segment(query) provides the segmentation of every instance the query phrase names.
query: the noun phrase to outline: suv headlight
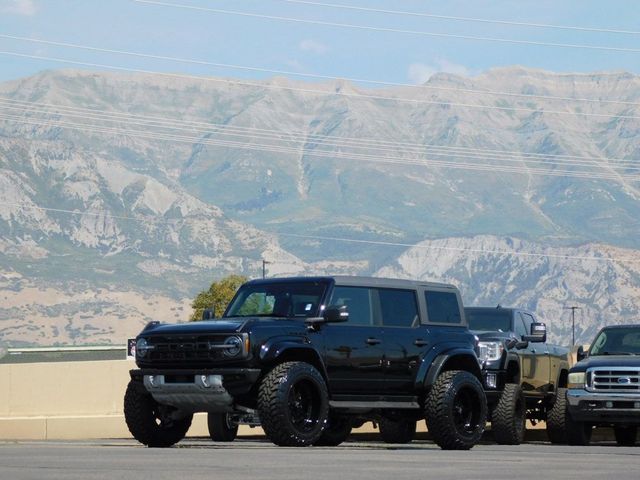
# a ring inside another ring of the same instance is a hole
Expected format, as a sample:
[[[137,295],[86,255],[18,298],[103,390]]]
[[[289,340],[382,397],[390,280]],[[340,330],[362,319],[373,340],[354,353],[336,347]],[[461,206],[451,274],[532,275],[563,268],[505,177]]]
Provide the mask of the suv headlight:
[[[484,342],[482,341],[478,343],[479,353],[479,358],[482,362],[493,361],[500,359],[502,355],[504,350],[504,346],[502,342]]]
[[[244,343],[242,338],[239,336],[232,336],[225,339],[224,344],[225,348],[224,351],[224,355],[228,357],[235,357],[239,355],[243,352]]]
[[[586,374],[585,372],[572,372],[574,373],[569,373],[568,378],[568,388],[584,388],[585,384]]]
[[[148,352],[154,349],[154,346],[150,344],[149,343],[145,338],[139,338],[136,342],[136,356],[142,358],[146,356]]]

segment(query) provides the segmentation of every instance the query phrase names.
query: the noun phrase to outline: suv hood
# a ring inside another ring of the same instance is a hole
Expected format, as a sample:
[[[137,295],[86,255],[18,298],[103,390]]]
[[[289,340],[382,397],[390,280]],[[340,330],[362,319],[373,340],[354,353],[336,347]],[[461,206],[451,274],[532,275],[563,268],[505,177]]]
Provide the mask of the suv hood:
[[[141,336],[146,335],[163,335],[167,334],[174,335],[190,335],[205,334],[228,333],[233,333],[241,331],[248,320],[244,318],[242,319],[224,319],[208,321],[199,321],[176,324],[161,324],[147,329],[140,333]]]
[[[578,372],[585,371],[590,368],[599,367],[636,367],[640,369],[640,355],[597,355],[599,356],[588,357],[577,363],[571,368],[571,372]]]

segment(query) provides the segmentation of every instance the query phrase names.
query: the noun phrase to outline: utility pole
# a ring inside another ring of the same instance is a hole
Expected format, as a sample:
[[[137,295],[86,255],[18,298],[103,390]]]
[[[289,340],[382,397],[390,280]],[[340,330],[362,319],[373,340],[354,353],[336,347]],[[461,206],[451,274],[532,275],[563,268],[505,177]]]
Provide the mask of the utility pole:
[[[564,307],[565,310],[571,310],[572,318],[572,346],[575,345],[575,311],[581,309],[581,307],[575,306],[571,306],[569,307]]]
[[[267,264],[271,264],[272,262],[267,261],[263,259],[262,262],[262,277],[263,279],[266,278],[266,266]]]

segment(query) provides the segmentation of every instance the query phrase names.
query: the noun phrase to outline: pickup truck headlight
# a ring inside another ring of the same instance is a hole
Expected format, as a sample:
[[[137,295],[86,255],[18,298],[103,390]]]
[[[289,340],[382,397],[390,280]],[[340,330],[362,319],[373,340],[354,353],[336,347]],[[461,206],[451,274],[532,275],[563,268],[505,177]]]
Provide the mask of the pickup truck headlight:
[[[585,372],[575,372],[573,373],[569,373],[568,378],[568,388],[584,388],[586,376]]]
[[[479,349],[479,359],[484,362],[490,361],[494,361],[500,359],[504,350],[504,345],[500,342],[485,342],[481,341],[478,345]]]

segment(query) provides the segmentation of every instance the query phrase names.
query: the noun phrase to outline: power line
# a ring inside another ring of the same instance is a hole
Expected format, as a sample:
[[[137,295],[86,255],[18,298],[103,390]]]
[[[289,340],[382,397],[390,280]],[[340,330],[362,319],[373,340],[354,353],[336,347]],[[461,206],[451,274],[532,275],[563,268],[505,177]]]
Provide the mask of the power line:
[[[352,243],[394,247],[430,249],[449,251],[466,252],[482,254],[489,254],[511,256],[520,256],[534,258],[553,258],[557,259],[625,263],[639,263],[640,259],[621,257],[601,257],[531,252],[524,252],[504,250],[492,250],[444,246],[405,243],[346,238],[329,236],[295,234],[291,233],[260,230],[262,232],[273,235],[283,237]],[[9,202],[0,202],[0,205],[15,206],[43,211],[49,211],[74,215],[83,215],[88,212],[79,211],[37,206],[38,205]],[[108,212],[88,211],[92,215],[98,215],[104,218],[118,218],[146,223],[154,217],[148,215],[143,218],[129,217],[123,217],[112,215]],[[228,226],[218,225],[217,230],[231,230]],[[191,219],[195,223],[209,220]],[[165,219],[161,219],[159,223],[170,223]]]
[[[299,72],[242,65],[213,62],[203,60],[143,53],[139,52],[111,49],[87,45],[55,41],[37,38],[4,34],[0,34],[0,38],[85,50],[105,53],[176,62],[221,68],[294,76],[309,78],[386,86],[443,91],[461,92],[475,94],[504,96],[522,98],[605,104],[614,104],[634,106],[640,106],[640,102],[631,102],[623,101],[541,95],[508,92],[428,85],[424,84],[418,85],[408,83],[394,82],[347,77],[343,77]]]
[[[340,91],[327,91],[285,86],[200,76],[195,75],[179,74],[138,69],[88,62],[82,62],[46,56],[25,54],[8,51],[0,51],[0,55],[5,55],[36,59],[76,65],[80,65],[124,71],[157,75],[175,78],[186,78],[225,84],[255,87],[263,89],[281,90],[340,97],[377,100],[452,107],[457,107],[503,111],[581,116],[599,118],[632,119],[640,119],[640,116],[632,115],[606,114],[537,109],[513,107],[504,107],[493,105],[484,105],[416,99],[346,92]]]
[[[223,135],[223,129],[227,131],[229,135],[246,133],[253,136],[271,138],[285,141],[287,137],[295,141],[298,137],[301,141],[317,143],[324,145],[363,148],[375,148],[379,150],[391,150],[395,152],[401,148],[422,153],[426,151],[449,152],[454,155],[474,156],[478,154],[489,155],[493,158],[516,155],[521,157],[525,160],[532,159],[556,159],[551,163],[559,163],[584,162],[599,165],[603,162],[614,162],[616,167],[639,165],[637,161],[617,158],[603,157],[594,157],[560,154],[555,154],[489,149],[483,149],[472,147],[452,146],[411,142],[399,142],[374,138],[332,137],[329,142],[327,135],[315,134],[304,131],[267,129],[261,128],[236,126],[226,123],[221,123],[179,120],[174,118],[132,114],[126,112],[112,111],[65,106],[58,104],[43,103],[12,99],[0,96],[0,106],[5,104],[4,108],[16,108],[6,106],[6,104],[19,106],[28,111],[38,111],[44,113],[47,108],[59,110],[61,115],[76,114],[85,118],[105,119],[109,121],[118,121],[139,120],[141,125],[147,124],[151,126],[156,125],[160,127],[174,127],[180,124],[189,130],[211,132]],[[52,115],[56,112],[45,112]]]
[[[538,28],[570,30],[587,32],[638,35],[640,31],[632,31],[628,30],[562,25],[523,22],[467,17],[433,14],[418,12],[383,9],[340,4],[326,3],[302,0],[277,0],[283,2],[297,4],[367,12],[409,16],[438,19],[504,25],[521,26]]]
[[[188,5],[148,0],[132,0],[141,4],[186,9],[214,13],[289,22],[297,23],[372,31],[434,37],[451,38],[466,40],[504,43],[525,45],[594,50],[623,52],[628,53],[640,53],[640,49],[580,44],[557,43],[526,40],[509,39],[479,36],[400,29],[341,23],[262,14],[233,10],[217,9]]]
[[[617,174],[607,174],[592,172],[579,172],[567,170],[547,170],[539,168],[531,168],[515,167],[491,164],[492,165],[424,159],[409,160],[401,157],[381,157],[374,155],[325,151],[307,151],[301,152],[300,148],[292,148],[280,146],[257,144],[248,144],[244,142],[221,141],[168,134],[161,134],[143,131],[104,127],[94,127],[81,124],[53,120],[47,121],[32,121],[16,116],[0,115],[0,119],[10,120],[20,123],[49,126],[54,125],[62,128],[99,133],[108,133],[127,136],[155,139],[193,144],[200,144],[276,153],[288,153],[307,156],[359,161],[365,161],[374,163],[404,165],[426,167],[441,167],[491,172],[514,173],[529,175],[539,175],[563,177],[572,177],[593,180],[640,181],[640,176],[636,176]]]

